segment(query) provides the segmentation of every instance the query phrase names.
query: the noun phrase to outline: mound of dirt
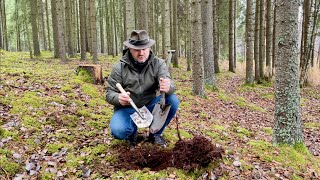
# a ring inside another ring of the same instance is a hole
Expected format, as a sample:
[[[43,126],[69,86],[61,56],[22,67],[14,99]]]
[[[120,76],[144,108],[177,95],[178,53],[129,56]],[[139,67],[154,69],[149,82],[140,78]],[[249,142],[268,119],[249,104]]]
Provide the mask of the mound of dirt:
[[[153,171],[158,171],[164,169],[168,167],[173,167],[190,171],[200,167],[205,167],[211,162],[222,158],[223,149],[215,146],[211,142],[211,141],[201,136],[195,136],[193,139],[185,141],[180,141],[176,143],[173,149],[168,149],[160,148],[157,146],[148,144],[144,144],[141,146],[134,149],[128,150],[120,150],[118,158],[118,164],[114,167],[121,169],[136,170],[138,169],[149,168]]]

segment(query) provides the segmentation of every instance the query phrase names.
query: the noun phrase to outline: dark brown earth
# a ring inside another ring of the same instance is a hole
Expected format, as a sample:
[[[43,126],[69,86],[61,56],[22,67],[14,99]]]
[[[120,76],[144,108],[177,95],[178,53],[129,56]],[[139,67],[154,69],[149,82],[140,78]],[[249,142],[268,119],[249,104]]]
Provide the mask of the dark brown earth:
[[[210,162],[217,161],[222,158],[223,149],[212,144],[212,142],[204,137],[200,136],[196,136],[190,140],[186,140],[178,141],[175,145],[173,149],[160,148],[156,146],[146,143],[141,146],[128,150],[128,148],[124,148],[119,152],[118,163],[115,167],[121,169],[135,170],[139,169],[148,168],[153,171],[157,171],[165,169],[168,167],[173,167],[189,171],[202,167],[206,167]]]

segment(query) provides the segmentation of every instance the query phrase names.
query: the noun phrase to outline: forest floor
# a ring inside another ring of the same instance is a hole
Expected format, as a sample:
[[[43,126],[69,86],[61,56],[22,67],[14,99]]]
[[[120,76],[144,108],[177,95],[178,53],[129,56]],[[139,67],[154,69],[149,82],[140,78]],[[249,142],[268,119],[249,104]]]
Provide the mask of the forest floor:
[[[113,139],[108,128],[110,118],[112,114],[112,106],[105,102],[105,85],[94,85],[84,72],[76,72],[77,66],[83,62],[73,59],[66,64],[61,64],[58,59],[53,59],[51,53],[42,52],[42,56],[32,60],[28,58],[28,53],[16,53],[0,51],[0,179],[87,179],[320,179],[320,86],[301,88],[301,109],[304,128],[305,146],[301,145],[290,147],[285,145],[279,146],[272,146],[272,134],[274,103],[274,87],[272,83],[264,83],[253,87],[244,85],[244,71],[239,69],[237,73],[231,73],[224,69],[216,77],[218,90],[214,91],[206,90],[206,98],[202,98],[192,95],[192,73],[186,70],[184,59],[180,59],[181,68],[173,68],[173,75],[176,86],[176,92],[181,102],[178,114],[163,133],[168,142],[168,147],[160,148],[147,142],[142,141],[135,149],[130,149],[124,141]],[[103,68],[103,76],[107,77],[113,65],[118,61],[119,57],[99,56],[100,62]],[[138,129],[141,134],[146,133],[146,129]]]

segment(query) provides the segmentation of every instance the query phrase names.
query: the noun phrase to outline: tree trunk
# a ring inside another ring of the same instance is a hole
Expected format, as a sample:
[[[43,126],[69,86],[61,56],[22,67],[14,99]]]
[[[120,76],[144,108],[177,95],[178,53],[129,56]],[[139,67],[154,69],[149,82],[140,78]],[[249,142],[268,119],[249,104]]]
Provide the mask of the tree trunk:
[[[99,0],[99,23],[100,29],[99,27],[100,31],[100,50],[101,48],[100,52],[103,53],[105,52],[104,39],[104,31],[103,16],[103,5],[102,0]]]
[[[214,61],[214,72],[216,73],[220,73],[219,62],[219,51],[218,34],[218,30],[217,26],[218,22],[217,7],[217,0],[212,0],[213,4],[213,45]]]
[[[126,16],[123,18],[125,18],[126,30],[126,34],[125,32],[126,36],[125,39],[129,38],[131,33],[131,31],[135,29],[135,24],[134,7],[134,0],[124,0],[127,2],[125,3],[126,9]]]
[[[176,50],[177,50],[177,52],[173,55],[172,59],[173,57],[172,63],[173,61],[173,67],[178,68],[179,65],[177,55],[178,57],[178,53],[179,54],[177,48],[178,50],[177,43],[178,45],[178,40],[177,33],[178,35],[177,28],[177,1],[175,0],[171,1],[173,2],[172,4],[173,8],[172,13],[173,18],[172,19],[172,41],[171,39],[172,45],[171,49]]]
[[[87,1],[82,1],[80,0],[79,3],[79,8],[80,24],[80,34],[81,44],[80,42],[81,46],[81,60],[86,60],[86,54],[87,50],[86,49],[86,22],[85,11],[86,13],[85,8],[86,10],[85,6],[85,2]]]
[[[231,72],[235,72],[234,61],[234,5],[235,1],[233,0],[229,0],[229,71]]]
[[[204,71],[204,83],[208,85],[212,88],[215,88],[216,84],[215,85],[214,68],[214,61],[213,52],[211,48],[213,47],[213,34],[212,30],[213,26],[212,19],[212,0],[202,0],[201,3],[201,9],[202,29],[202,43]]]
[[[66,27],[67,41],[68,53],[69,57],[74,57],[75,53],[74,52],[74,48],[72,43],[73,39],[72,28],[71,9],[70,0],[65,0],[65,7],[66,5],[65,9],[66,13],[65,11]]]
[[[38,34],[37,16],[38,8],[37,4],[37,0],[32,0],[30,1],[31,13],[31,17],[32,32],[33,42],[34,56],[40,56],[40,50]]]
[[[260,25],[260,29],[259,52],[259,67],[260,79],[263,78],[264,78],[264,74],[265,60],[265,27],[264,22],[265,24],[265,20],[264,1],[266,0],[260,0],[260,22],[259,20]]]
[[[54,43],[54,58],[59,58],[60,54],[59,51],[59,47],[58,30],[58,19],[57,15],[56,0],[51,0],[51,4],[52,20],[53,37]]]
[[[64,29],[63,12],[64,8],[63,7],[63,0],[51,0],[56,2],[56,15],[58,23],[57,22],[58,28],[58,33],[57,31],[58,39],[58,43],[59,55],[62,63],[66,63],[67,61],[65,49],[65,40]]]
[[[148,3],[143,0],[136,0],[137,2],[135,3],[139,6],[135,9],[137,9],[137,19],[136,17],[137,23],[137,29],[145,30],[148,31],[148,6],[147,8]]]
[[[165,44],[163,51],[164,55],[163,53],[163,57],[165,60],[167,56],[165,55],[167,54],[166,51],[171,49],[170,46],[171,39],[170,38],[170,27],[171,23],[170,18],[170,0],[165,0],[165,4],[164,8],[165,6],[164,27],[164,31],[165,31],[163,39],[164,43],[165,42],[164,46]]]
[[[16,38],[16,51],[21,51],[21,43],[20,32],[21,34],[20,30],[21,32],[20,27],[21,29],[20,25],[19,16],[18,6],[19,8],[17,0],[15,0],[15,9],[14,18],[15,22]]]
[[[192,22],[192,61],[193,89],[193,94],[202,97],[206,96],[205,95],[204,89],[203,70],[203,61],[202,57],[201,48],[197,48],[202,46],[201,45],[201,38],[202,40],[201,33],[202,35],[201,26],[201,0],[192,0],[191,6]]]
[[[272,10],[271,4],[271,0],[267,0],[266,7],[266,79],[267,81],[271,81],[272,73],[272,67],[271,63],[272,55],[272,21],[271,8]]]
[[[259,21],[259,5],[260,0],[256,0],[255,13],[255,26],[254,43],[254,52],[255,70],[255,79],[258,83],[260,82],[260,78],[259,57],[259,28],[260,30]]]
[[[46,50],[48,50],[47,40],[46,33],[45,19],[44,16],[45,15],[44,10],[44,5],[42,1],[43,0],[40,0],[39,3],[39,7],[40,11],[39,12],[39,16],[41,21],[42,31],[43,49]]]
[[[276,59],[275,64],[276,72],[275,95],[275,119],[273,133],[273,143],[278,144],[287,144],[292,145],[303,142],[303,131],[301,119],[300,106],[299,72],[298,49],[298,22],[299,4],[299,0],[293,0],[289,1],[285,0],[277,0],[277,11],[279,12],[276,17],[277,18],[276,45]]]
[[[47,35],[48,39],[48,43],[49,51],[52,51],[51,42],[51,35],[50,31],[49,18],[48,2],[48,0],[45,0],[46,15],[46,19],[47,31],[48,37]]]
[[[246,20],[246,84],[252,85],[254,84],[253,67],[254,54],[253,35],[253,17],[254,19],[253,12],[253,0],[247,0]]]
[[[90,0],[89,3],[90,8],[91,12],[90,11],[91,31],[91,38],[92,49],[93,63],[97,63],[98,59],[97,50],[97,36],[96,23],[96,13],[95,0]]]

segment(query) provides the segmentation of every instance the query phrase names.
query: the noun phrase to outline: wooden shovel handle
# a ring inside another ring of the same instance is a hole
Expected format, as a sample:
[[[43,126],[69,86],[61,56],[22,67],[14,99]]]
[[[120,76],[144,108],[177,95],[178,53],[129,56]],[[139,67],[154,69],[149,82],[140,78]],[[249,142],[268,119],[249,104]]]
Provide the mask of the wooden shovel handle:
[[[116,83],[116,86],[121,93],[125,93],[126,95],[126,92],[123,88],[120,83]]]

